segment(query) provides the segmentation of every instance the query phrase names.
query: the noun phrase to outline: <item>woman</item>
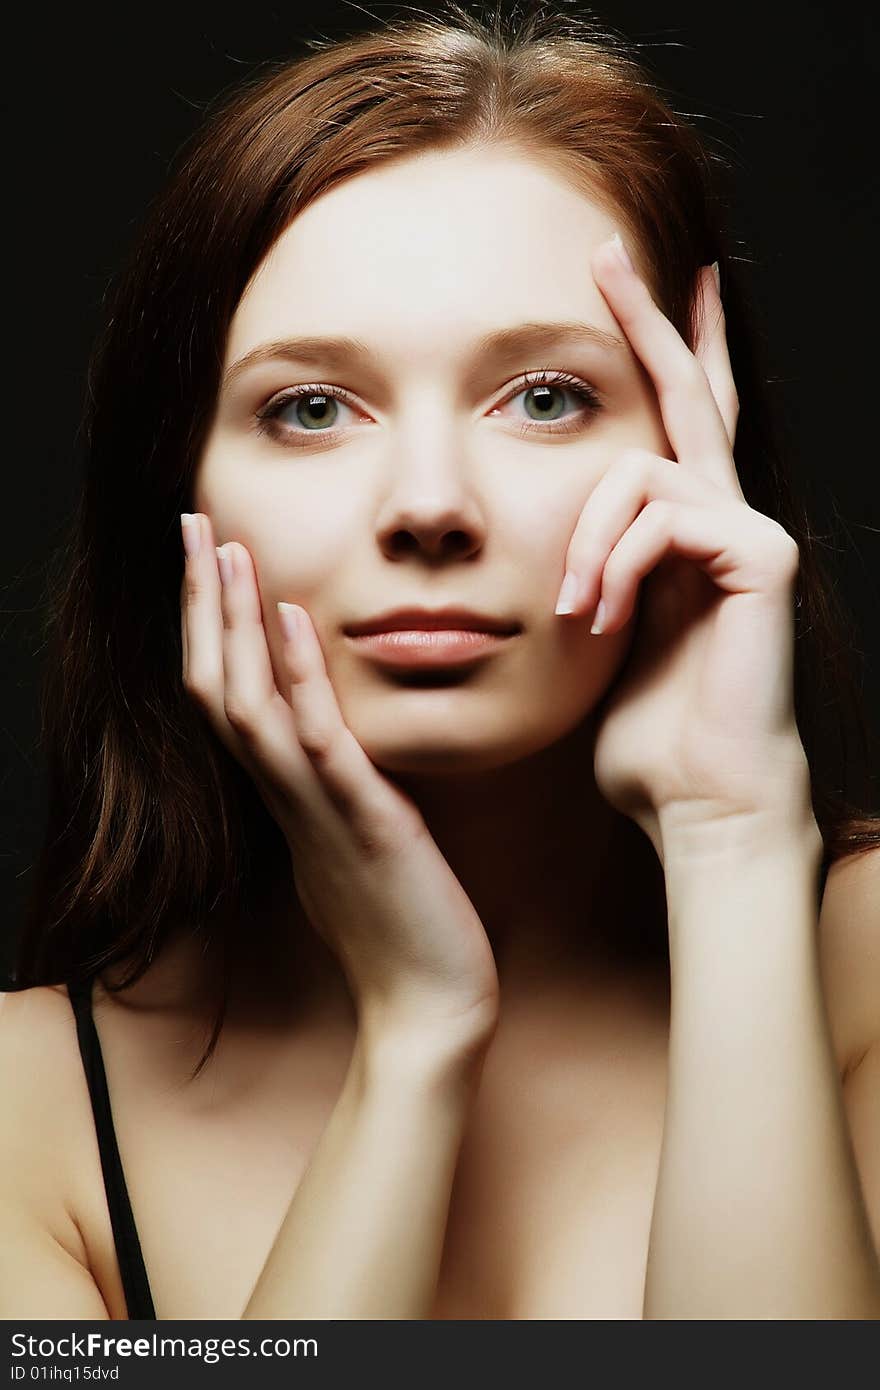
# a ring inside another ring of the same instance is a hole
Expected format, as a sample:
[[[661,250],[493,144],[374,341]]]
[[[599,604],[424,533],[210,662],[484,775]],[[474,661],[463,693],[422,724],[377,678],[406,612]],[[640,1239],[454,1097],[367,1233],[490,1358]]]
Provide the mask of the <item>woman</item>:
[[[451,6],[447,17],[389,25],[280,66],[235,93],[185,152],[114,292],[90,377],[88,476],[59,600],[45,711],[53,783],[42,867],[0,1036],[8,1126],[2,1145],[2,1316],[212,1318],[874,1317],[880,1315],[877,964],[878,828],[817,781],[824,661],[835,640],[830,594],[763,414],[741,290],[728,262],[707,153],[616,39],[571,18],[484,23]],[[826,676],[839,706],[845,674]]]

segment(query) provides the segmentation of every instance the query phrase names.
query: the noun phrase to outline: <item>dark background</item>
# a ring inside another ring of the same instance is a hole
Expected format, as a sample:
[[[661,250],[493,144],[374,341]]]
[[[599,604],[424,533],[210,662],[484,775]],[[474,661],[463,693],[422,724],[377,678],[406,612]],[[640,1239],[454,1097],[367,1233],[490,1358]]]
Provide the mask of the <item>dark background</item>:
[[[7,208],[3,335],[16,368],[6,399],[3,518],[0,862],[3,926],[0,936],[0,982],[21,916],[46,813],[37,706],[42,665],[39,626],[44,564],[78,492],[82,468],[78,432],[87,360],[106,283],[132,239],[147,202],[164,181],[170,160],[212,97],[249,74],[256,63],[302,52],[301,38],[347,34],[421,7],[322,1],[314,5],[189,5],[168,9],[70,10],[48,18],[35,7],[15,48],[7,48],[5,102]],[[734,165],[733,231],[760,306],[773,390],[793,443],[807,501],[859,630],[869,715],[876,730],[880,721],[880,462],[874,436],[879,393],[875,283],[878,219],[876,120],[867,103],[880,84],[876,11],[829,4],[718,8],[701,3],[635,4],[608,0],[593,11],[639,45],[643,60],[671,89],[672,105],[723,146]],[[587,7],[561,1],[559,8],[581,14]]]

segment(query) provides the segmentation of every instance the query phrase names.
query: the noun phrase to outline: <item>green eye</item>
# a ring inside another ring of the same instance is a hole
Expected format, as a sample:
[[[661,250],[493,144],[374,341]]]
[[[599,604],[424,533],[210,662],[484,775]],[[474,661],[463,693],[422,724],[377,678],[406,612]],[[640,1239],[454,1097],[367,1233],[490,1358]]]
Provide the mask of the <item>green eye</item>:
[[[354,410],[354,404],[341,389],[321,384],[311,384],[292,388],[273,400],[257,413],[257,430],[285,446],[298,447],[319,441],[323,444],[334,441],[345,429],[337,424],[340,408]],[[554,434],[576,432],[583,428],[585,421],[599,412],[603,404],[597,390],[572,374],[548,370],[526,373],[517,390],[500,404],[506,404],[520,396],[526,396],[529,419],[522,424],[521,433]],[[566,394],[575,397],[580,404],[580,411],[571,419],[564,419]],[[293,418],[284,419],[283,415],[289,408]],[[500,405],[489,413],[498,414]]]

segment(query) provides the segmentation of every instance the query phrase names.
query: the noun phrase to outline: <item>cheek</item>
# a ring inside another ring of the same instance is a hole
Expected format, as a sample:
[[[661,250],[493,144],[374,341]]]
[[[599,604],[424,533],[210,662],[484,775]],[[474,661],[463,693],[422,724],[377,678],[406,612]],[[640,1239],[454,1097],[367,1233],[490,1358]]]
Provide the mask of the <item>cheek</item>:
[[[577,722],[596,707],[612,686],[625,664],[632,645],[635,626],[634,617],[620,631],[605,635],[591,635],[592,614],[576,618],[552,614],[546,623],[533,631],[533,645],[527,678],[535,693],[548,708],[555,707],[567,723]]]
[[[231,431],[218,430],[204,451],[193,485],[194,509],[210,515],[218,541],[235,538],[247,547],[256,561],[261,583],[270,584],[282,577],[288,588],[316,582],[351,545],[352,531],[363,524],[364,504],[349,487],[334,485],[326,463],[319,458],[287,458],[282,450],[265,456],[254,443],[235,437]]]
[[[321,605],[332,588],[332,578],[344,569],[355,539],[346,519],[344,508],[317,505],[313,494],[307,509],[299,507],[289,494],[283,498],[266,499],[255,487],[245,488],[238,480],[222,487],[205,482],[193,492],[194,509],[209,515],[217,543],[234,539],[247,547],[254,565],[270,659],[279,690],[286,688],[283,637],[276,605],[278,601],[296,602],[306,608],[321,634]]]
[[[552,490],[545,488],[526,496],[526,489],[509,509],[489,540],[506,559],[515,559],[516,569],[522,577],[519,582],[511,585],[527,609],[552,615],[565,570],[566,555],[584,503],[595,484],[595,478],[581,471],[577,477],[560,478]]]
[[[204,486],[194,493],[194,507],[210,516],[218,544],[231,539],[238,541],[248,549],[253,559],[261,592],[266,601],[287,600],[307,604],[311,596],[325,587],[328,577],[339,570],[341,560],[350,552],[353,538],[350,521],[346,516],[344,508],[316,502],[314,495],[302,507],[288,488],[284,497],[266,497],[255,487],[247,487],[237,480],[234,486],[220,487]]]

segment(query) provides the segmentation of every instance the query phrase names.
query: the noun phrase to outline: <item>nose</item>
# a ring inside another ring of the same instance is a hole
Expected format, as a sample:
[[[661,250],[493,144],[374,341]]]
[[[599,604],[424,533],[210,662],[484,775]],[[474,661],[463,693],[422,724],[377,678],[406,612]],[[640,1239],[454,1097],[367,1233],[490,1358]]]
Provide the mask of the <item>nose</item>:
[[[478,551],[485,542],[485,523],[482,509],[472,490],[462,478],[460,469],[448,460],[442,461],[435,458],[433,463],[422,458],[419,468],[401,467],[378,518],[377,537],[384,554],[392,560],[419,553],[432,559],[467,558]]]

